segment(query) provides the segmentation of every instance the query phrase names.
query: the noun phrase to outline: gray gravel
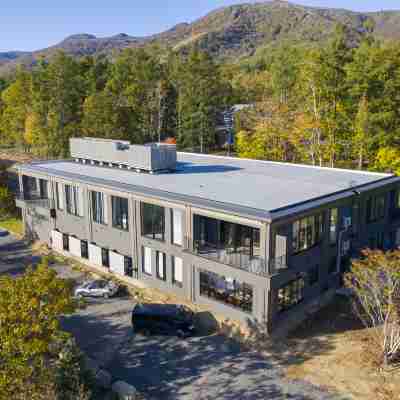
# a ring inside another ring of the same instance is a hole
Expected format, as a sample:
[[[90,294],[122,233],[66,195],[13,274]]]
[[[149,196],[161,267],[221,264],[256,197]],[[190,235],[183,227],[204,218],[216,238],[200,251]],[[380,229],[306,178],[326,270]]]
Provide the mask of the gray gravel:
[[[89,300],[86,308],[63,320],[63,327],[75,336],[80,347],[88,356],[97,360],[101,365],[112,373],[114,378],[124,380],[133,385],[149,399],[212,400],[216,399],[231,400],[333,400],[342,399],[303,381],[287,381],[284,377],[280,366],[256,352],[243,349],[234,341],[218,335],[180,339],[173,337],[147,337],[132,333],[130,315],[134,302],[129,296],[110,299]],[[29,261],[29,249],[23,250],[22,243],[10,238],[0,238],[0,273],[21,271],[22,255]],[[84,275],[66,266],[56,266],[57,270],[62,276],[82,280]],[[16,248],[20,254],[14,258],[19,261],[12,266],[12,254]]]

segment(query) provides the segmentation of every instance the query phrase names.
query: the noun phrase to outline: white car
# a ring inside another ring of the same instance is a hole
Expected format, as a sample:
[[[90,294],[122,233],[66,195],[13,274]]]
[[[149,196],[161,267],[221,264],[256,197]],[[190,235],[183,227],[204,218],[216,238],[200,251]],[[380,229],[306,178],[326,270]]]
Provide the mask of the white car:
[[[119,286],[112,281],[102,280],[95,280],[86,282],[79,286],[75,290],[75,297],[99,297],[108,298],[114,296],[118,292]]]

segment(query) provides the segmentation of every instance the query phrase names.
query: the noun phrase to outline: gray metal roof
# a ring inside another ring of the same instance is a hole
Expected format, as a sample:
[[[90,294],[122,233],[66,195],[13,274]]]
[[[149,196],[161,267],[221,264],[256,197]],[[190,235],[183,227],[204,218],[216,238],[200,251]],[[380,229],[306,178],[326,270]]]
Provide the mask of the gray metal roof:
[[[177,171],[173,173],[157,174],[153,175],[120,169],[81,164],[74,161],[46,161],[22,166],[22,170],[27,169],[52,175],[119,188],[124,191],[131,191],[174,200],[189,201],[200,206],[206,205],[232,212],[234,210],[243,214],[269,219],[271,213],[288,207],[294,207],[306,202],[315,201],[323,197],[336,195],[342,192],[350,192],[354,188],[390,179],[394,175],[366,172],[316,167],[292,164],[186,153],[178,153]]]

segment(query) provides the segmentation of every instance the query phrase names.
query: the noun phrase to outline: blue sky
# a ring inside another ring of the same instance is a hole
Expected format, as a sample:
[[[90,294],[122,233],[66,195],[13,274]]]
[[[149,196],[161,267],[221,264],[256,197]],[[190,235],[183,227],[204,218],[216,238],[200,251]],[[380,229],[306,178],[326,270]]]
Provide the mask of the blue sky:
[[[99,36],[108,36],[123,32],[132,35],[140,36],[160,32],[180,22],[190,22],[216,8],[229,5],[254,1],[228,0],[79,0],[15,0],[5,2],[1,5],[0,18],[0,51],[19,50],[35,50],[57,43],[70,34],[79,33],[90,33]],[[294,3],[315,6],[345,8],[362,11],[389,9],[400,9],[400,0],[295,0]]]

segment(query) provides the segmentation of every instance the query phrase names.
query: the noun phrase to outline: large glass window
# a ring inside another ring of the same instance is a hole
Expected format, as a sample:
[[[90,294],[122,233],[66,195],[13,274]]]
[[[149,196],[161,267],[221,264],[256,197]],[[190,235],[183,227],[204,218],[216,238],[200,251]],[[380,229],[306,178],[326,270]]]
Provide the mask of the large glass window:
[[[133,277],[133,265],[132,258],[127,256],[124,256],[124,273],[126,276]]]
[[[92,207],[92,217],[94,222],[101,224],[107,224],[107,215],[108,211],[107,204],[107,196],[103,193],[95,191],[91,191]]]
[[[142,231],[142,235],[154,239],[164,241],[165,237],[165,211],[164,207],[152,204],[145,203],[141,203],[141,209]]]
[[[40,196],[37,185],[37,180],[35,177],[27,176],[24,175],[22,179],[23,179],[23,190],[25,199],[35,199]]]
[[[109,254],[109,250],[105,248],[102,248],[101,250],[102,262],[102,266],[109,268],[110,266]]]
[[[330,244],[336,244],[337,240],[337,236],[338,216],[338,209],[336,208],[334,208],[330,210],[330,227],[329,236]]]
[[[173,209],[172,212],[172,240],[173,244],[180,246],[184,245],[183,244],[183,215],[184,215],[182,210]]]
[[[385,217],[386,196],[383,193],[382,195],[371,197],[367,200],[367,222],[372,222],[376,221]]]
[[[252,227],[198,215],[194,215],[194,249],[197,253],[211,258],[215,258],[221,262],[230,265],[237,266],[241,268],[247,269],[252,266],[256,267],[260,260],[260,229]]]
[[[56,184],[56,188],[57,206],[58,210],[64,210],[64,199],[63,190],[63,186],[62,184],[57,182]]]
[[[296,253],[310,248],[322,240],[323,232],[323,213],[322,213],[304,218],[294,222],[292,230],[293,240],[293,251]]]
[[[112,221],[113,227],[124,230],[128,230],[128,199],[114,196],[112,196]]]
[[[39,181],[40,197],[42,199],[47,199],[49,198],[48,181],[44,179],[40,179]]]
[[[166,281],[166,254],[159,251],[157,251],[156,254],[156,274],[158,279]]]
[[[65,185],[65,195],[66,209],[68,213],[74,215],[79,216],[83,216],[83,201],[82,190],[79,188],[75,186],[69,185]]]
[[[143,272],[147,275],[152,275],[152,263],[151,248],[145,247],[143,247]]]
[[[178,257],[172,256],[172,280],[174,285],[181,287],[183,286],[183,261],[182,259]]]
[[[226,277],[209,271],[200,270],[200,295],[204,296],[225,304],[249,313],[252,313],[253,301],[253,289],[251,285],[244,283],[242,283],[235,279],[230,277]]]
[[[299,278],[292,281],[288,284],[282,287],[278,291],[278,311],[281,312],[285,311],[298,304],[303,301],[304,297],[304,287],[305,285],[304,278]]]

